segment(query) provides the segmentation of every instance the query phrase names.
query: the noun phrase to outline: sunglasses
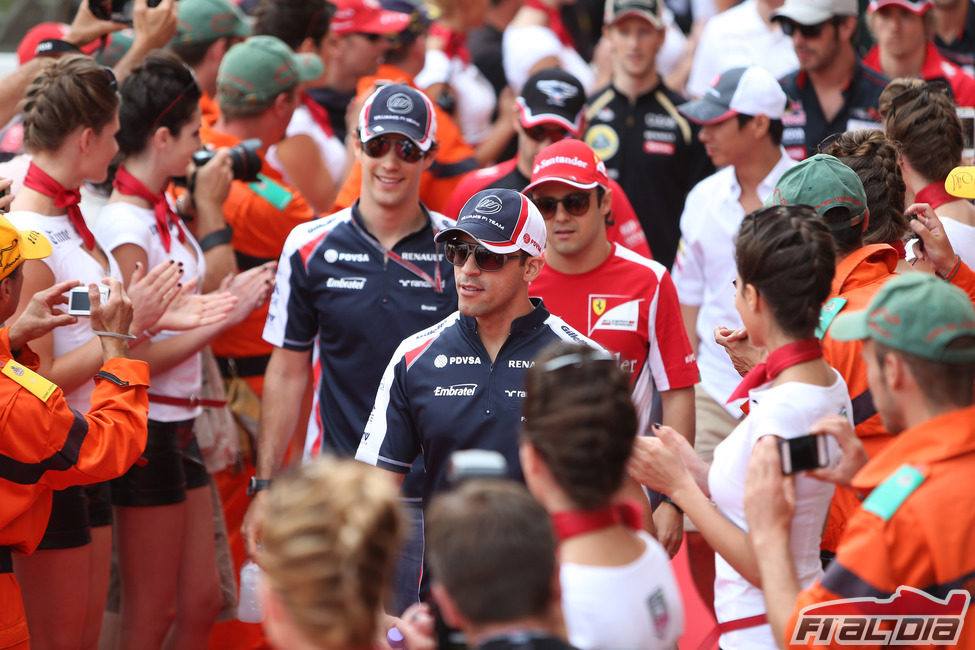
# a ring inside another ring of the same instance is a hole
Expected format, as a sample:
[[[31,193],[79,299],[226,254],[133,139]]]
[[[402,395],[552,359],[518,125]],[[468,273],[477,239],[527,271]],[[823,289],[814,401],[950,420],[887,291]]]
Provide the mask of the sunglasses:
[[[785,35],[791,37],[797,31],[805,38],[818,38],[827,24],[835,23],[835,19],[831,19],[812,25],[804,25],[788,19],[780,19],[780,23],[782,31]]]
[[[106,66],[102,66],[103,73],[106,77],[109,89],[113,92],[117,92],[118,88],[118,83],[117,78],[114,72],[111,67]]]
[[[534,203],[545,220],[549,220],[555,217],[558,206],[560,203],[567,213],[573,216],[583,216],[590,209],[590,193],[582,192],[573,192],[559,199],[552,197],[541,197],[532,199]]]
[[[408,139],[398,139],[394,140],[386,136],[380,136],[362,143],[362,151],[371,158],[379,158],[383,156],[393,147],[398,158],[404,162],[415,163],[419,161],[425,154],[416,143]]]
[[[527,136],[535,142],[541,142],[547,139],[553,142],[558,142],[569,136],[567,129],[557,126],[547,125],[535,125],[537,126],[528,127],[524,129]]]
[[[919,86],[905,90],[899,93],[892,98],[890,104],[891,108],[890,111],[892,116],[898,108],[921,97],[926,93],[931,93],[942,94],[952,98],[951,90],[947,82],[942,79],[936,79],[925,83]],[[925,99],[925,103],[930,100]]]
[[[463,242],[453,240],[446,243],[444,249],[445,258],[454,266],[464,266],[472,252],[476,266],[483,271],[492,272],[501,270],[508,259],[519,257],[520,253],[507,255],[493,252],[480,244]]]
[[[383,36],[382,34],[357,32],[353,32],[356,34],[366,39],[372,43],[378,42]]]

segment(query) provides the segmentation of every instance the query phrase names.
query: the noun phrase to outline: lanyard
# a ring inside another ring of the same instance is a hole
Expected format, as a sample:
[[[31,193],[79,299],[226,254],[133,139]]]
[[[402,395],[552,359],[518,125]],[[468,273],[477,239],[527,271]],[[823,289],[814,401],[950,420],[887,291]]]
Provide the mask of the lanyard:
[[[382,245],[359,225],[354,215],[351,220],[353,226],[374,249],[382,255],[431,285],[436,293],[443,293],[441,268],[439,261],[435,261],[436,269],[433,278],[426,272],[411,262],[403,259],[400,255]],[[425,217],[430,221],[429,214],[421,204]],[[439,244],[435,244],[435,250],[439,255]]]

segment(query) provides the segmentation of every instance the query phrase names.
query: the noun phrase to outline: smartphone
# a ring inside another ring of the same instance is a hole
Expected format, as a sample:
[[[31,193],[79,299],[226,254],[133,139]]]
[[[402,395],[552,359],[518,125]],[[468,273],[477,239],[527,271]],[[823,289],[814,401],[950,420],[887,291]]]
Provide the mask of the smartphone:
[[[829,462],[826,436],[810,434],[793,438],[778,440],[782,473],[787,475],[809,470],[826,467]]]
[[[74,288],[69,291],[68,314],[82,316],[90,316],[91,310],[91,306],[87,286],[83,286]],[[106,286],[99,286],[100,299],[103,305],[108,299],[109,295],[109,288]]]
[[[455,486],[467,480],[474,479],[503,479],[508,477],[506,458],[501,453],[494,450],[476,449],[468,449],[454,452],[450,455],[447,474],[449,484]]]
[[[89,9],[96,18],[103,20],[110,20],[116,22],[131,24],[133,20],[133,10],[134,0],[88,0]],[[158,5],[161,0],[148,0],[148,7],[154,7]]]
[[[963,148],[962,153],[962,164],[971,164],[975,159],[975,107],[960,106],[955,108],[962,127]]]

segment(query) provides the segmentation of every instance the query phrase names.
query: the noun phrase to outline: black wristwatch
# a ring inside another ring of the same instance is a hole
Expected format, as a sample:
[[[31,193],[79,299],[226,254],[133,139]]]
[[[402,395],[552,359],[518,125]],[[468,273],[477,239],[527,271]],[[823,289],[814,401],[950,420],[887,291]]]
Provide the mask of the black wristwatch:
[[[682,509],[666,494],[661,494],[661,503],[667,503],[671,505],[679,514],[683,515],[684,513]],[[256,479],[251,478],[252,482]]]
[[[247,489],[247,496],[252,497],[256,495],[259,491],[267,489],[271,487],[272,479],[259,479],[256,477],[251,477]]]

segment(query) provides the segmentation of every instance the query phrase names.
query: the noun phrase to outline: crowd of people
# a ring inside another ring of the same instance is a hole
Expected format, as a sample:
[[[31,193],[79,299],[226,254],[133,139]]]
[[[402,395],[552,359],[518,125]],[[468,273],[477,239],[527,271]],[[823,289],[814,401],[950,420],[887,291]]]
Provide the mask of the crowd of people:
[[[975,623],[967,616],[975,571],[975,516],[966,498],[975,470],[975,209],[975,101],[975,8],[969,0],[432,0],[130,0],[128,6],[83,0],[70,24],[44,23],[24,34],[0,107],[0,451],[0,648],[46,650],[463,648],[674,649],[689,629],[702,630],[701,650],[935,643],[975,648]],[[236,620],[239,570],[249,560],[259,565],[263,625]],[[683,609],[687,590],[695,590],[715,619],[697,620]],[[679,584],[670,562],[683,546],[692,579]]]

